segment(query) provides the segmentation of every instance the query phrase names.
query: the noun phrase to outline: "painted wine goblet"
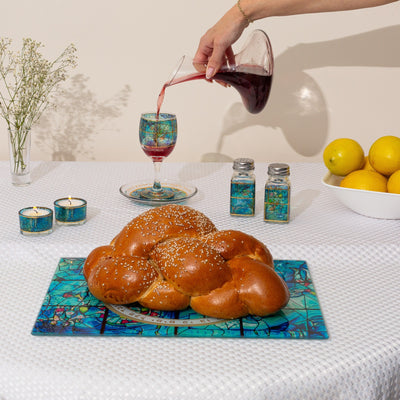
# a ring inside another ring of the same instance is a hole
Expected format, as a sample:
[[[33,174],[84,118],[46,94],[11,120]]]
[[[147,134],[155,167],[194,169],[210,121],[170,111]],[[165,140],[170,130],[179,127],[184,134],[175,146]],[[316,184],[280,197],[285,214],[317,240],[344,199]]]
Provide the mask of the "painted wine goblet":
[[[174,192],[170,190],[165,190],[162,186],[160,180],[160,171],[162,162],[174,149],[177,139],[177,122],[176,115],[168,113],[142,113],[139,126],[139,138],[142,149],[146,155],[152,159],[154,167],[154,180],[152,186],[141,191],[140,196],[152,200],[157,199],[166,199],[174,197]]]
[[[154,177],[153,182],[134,182],[123,185],[120,189],[121,194],[137,202],[152,205],[181,202],[193,196],[197,193],[197,188],[191,185],[186,183],[160,179],[160,172],[161,166],[165,158],[170,155],[174,148],[177,140],[177,120],[176,115],[168,113],[157,113],[142,113],[139,125],[139,140],[143,151],[153,161],[154,169]]]

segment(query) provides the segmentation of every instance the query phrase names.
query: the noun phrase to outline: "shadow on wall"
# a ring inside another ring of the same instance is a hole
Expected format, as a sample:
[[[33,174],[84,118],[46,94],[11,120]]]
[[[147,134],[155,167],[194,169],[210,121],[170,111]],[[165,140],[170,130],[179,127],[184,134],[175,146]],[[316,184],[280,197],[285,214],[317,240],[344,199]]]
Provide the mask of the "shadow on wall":
[[[353,66],[366,67],[400,67],[400,53],[398,45],[400,41],[400,24],[389,27],[329,41],[300,44],[290,48],[275,58],[273,83],[269,101],[265,109],[259,114],[255,115],[249,114],[241,103],[236,103],[231,106],[223,118],[222,127],[215,152],[202,155],[202,161],[232,161],[231,157],[222,153],[224,142],[229,136],[240,130],[251,126],[258,125],[268,128],[278,128],[284,135],[288,143],[295,152],[304,156],[312,156],[318,154],[322,149],[328,136],[329,116],[323,92],[314,79],[304,71],[306,70],[327,67]]]
[[[95,135],[101,131],[109,120],[119,117],[122,113],[124,107],[126,107],[131,90],[128,85],[111,98],[104,101],[99,101],[93,92],[88,89],[87,84],[88,78],[80,73],[68,79],[70,83],[57,97],[54,109],[48,110],[44,113],[35,128],[36,143],[43,151],[50,153],[53,161],[75,161],[78,154],[88,159],[93,159],[92,145]]]

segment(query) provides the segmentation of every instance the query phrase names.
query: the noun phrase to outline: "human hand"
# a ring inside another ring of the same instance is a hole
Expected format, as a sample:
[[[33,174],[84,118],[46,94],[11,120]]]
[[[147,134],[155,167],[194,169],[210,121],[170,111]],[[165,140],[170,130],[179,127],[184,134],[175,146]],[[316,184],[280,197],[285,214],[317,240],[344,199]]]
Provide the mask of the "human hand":
[[[211,28],[204,34],[200,40],[198,48],[193,60],[195,62],[205,64],[207,65],[206,76],[207,79],[211,79],[223,64],[234,64],[235,60],[233,51],[231,45],[239,39],[244,29],[248,26],[248,22],[245,20],[236,7],[235,7],[230,10]]]

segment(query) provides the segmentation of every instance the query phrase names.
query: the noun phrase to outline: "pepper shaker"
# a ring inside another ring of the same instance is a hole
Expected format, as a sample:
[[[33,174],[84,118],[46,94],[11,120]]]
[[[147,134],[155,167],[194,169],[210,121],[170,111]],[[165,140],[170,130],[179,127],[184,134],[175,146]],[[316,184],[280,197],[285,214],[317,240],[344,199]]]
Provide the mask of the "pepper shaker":
[[[290,219],[290,196],[291,186],[289,178],[290,172],[289,165],[282,163],[273,163],[268,166],[268,179],[265,185],[264,214],[264,219],[266,222],[281,223],[288,223]]]

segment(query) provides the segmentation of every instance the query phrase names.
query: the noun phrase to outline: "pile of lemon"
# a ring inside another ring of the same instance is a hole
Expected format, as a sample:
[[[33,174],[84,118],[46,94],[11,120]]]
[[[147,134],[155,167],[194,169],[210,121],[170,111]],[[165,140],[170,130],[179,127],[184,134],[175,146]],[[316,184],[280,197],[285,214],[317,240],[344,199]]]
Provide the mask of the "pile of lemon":
[[[332,174],[344,177],[339,185],[347,188],[385,192],[400,194],[400,137],[392,136],[382,136],[373,143],[370,148],[367,157],[358,142],[352,139],[346,138],[337,139],[328,144],[323,153],[323,157],[325,165]]]

